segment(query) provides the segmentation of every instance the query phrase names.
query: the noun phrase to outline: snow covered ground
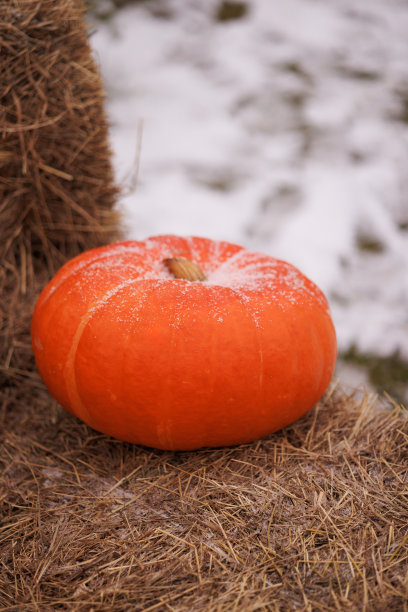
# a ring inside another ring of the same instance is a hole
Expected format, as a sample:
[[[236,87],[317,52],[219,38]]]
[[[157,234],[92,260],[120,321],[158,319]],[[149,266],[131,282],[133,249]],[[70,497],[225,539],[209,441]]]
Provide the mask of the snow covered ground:
[[[286,0],[280,4],[267,0],[248,0],[239,19],[219,20],[221,2],[210,0],[152,0],[135,3],[115,11],[108,0],[99,4],[99,12],[109,13],[109,20],[93,19],[95,31],[92,41],[108,94],[107,102],[117,177],[128,189],[121,202],[128,237],[138,239],[161,233],[192,234],[229,240],[292,262],[319,284],[329,298],[342,352],[354,345],[362,352],[388,356],[397,351],[408,360],[408,2],[401,0]]]

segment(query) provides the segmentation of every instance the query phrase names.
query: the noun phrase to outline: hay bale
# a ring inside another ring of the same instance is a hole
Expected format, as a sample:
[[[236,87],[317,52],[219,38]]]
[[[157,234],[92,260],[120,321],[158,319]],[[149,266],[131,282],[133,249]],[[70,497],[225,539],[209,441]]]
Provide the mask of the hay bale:
[[[307,610],[404,611],[408,600],[408,551],[407,530],[408,508],[408,420],[398,407],[375,406],[375,397],[353,398],[332,390],[305,418],[264,440],[232,448],[177,453],[152,450],[116,441],[93,430],[56,407],[50,410],[48,396],[39,388],[32,399],[3,394],[0,460],[2,464],[0,607],[30,610],[175,610],[180,611],[273,610]]]
[[[78,0],[11,0],[0,3],[0,97],[1,101],[0,178],[0,309],[3,321],[0,330],[0,371],[13,379],[26,369],[31,358],[28,335],[28,327],[33,302],[40,288],[66,259],[86,249],[109,242],[117,236],[118,220],[113,208],[117,192],[113,179],[101,80],[91,54],[84,19],[84,8]]]

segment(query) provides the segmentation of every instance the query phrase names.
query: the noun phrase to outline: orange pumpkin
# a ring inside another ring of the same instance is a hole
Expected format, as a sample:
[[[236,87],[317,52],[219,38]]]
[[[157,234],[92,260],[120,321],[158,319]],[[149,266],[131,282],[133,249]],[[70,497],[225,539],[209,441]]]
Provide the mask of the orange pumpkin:
[[[123,440],[163,449],[191,449],[239,444],[263,437],[296,420],[308,411],[324,393],[332,376],[336,358],[336,338],[326,299],[318,287],[290,264],[233,244],[195,237],[185,238],[168,235],[150,238],[143,242],[128,241],[90,250],[67,262],[43,290],[35,309],[32,322],[32,343],[38,369],[50,392],[64,408],[97,430]]]

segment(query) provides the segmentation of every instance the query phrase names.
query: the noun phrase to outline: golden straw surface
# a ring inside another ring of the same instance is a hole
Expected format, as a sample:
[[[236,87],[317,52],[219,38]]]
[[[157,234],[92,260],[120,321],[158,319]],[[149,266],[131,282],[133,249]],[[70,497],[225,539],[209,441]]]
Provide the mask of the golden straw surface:
[[[41,288],[67,259],[86,249],[110,242],[118,236],[118,218],[113,208],[118,192],[113,180],[107,125],[103,104],[105,97],[97,67],[92,57],[85,25],[83,4],[76,0],[0,0],[0,381],[11,376],[18,381],[25,377],[31,360],[31,351],[27,335],[33,304]]]
[[[303,419],[267,439],[239,447],[181,453],[158,451],[120,442],[93,431],[57,407],[33,377],[30,394],[9,389],[1,392],[1,506],[0,545],[1,563],[0,609],[49,610],[246,610],[311,610],[406,611],[408,598],[408,424],[405,411],[397,406],[377,406],[373,396],[354,398],[334,389]]]

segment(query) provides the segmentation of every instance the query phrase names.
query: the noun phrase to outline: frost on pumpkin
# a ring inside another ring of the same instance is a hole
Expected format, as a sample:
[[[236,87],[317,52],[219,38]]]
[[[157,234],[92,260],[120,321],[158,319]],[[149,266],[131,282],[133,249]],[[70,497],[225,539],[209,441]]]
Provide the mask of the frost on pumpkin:
[[[157,236],[143,242],[127,241],[90,251],[84,256],[77,257],[62,268],[52,283],[45,301],[63,284],[68,295],[83,296],[93,311],[124,287],[150,281],[154,282],[155,290],[161,291],[161,282],[167,283],[172,282],[184,285],[179,298],[197,290],[189,280],[175,279],[162,260],[172,257],[187,257],[202,269],[208,280],[199,283],[200,300],[206,295],[207,308],[214,307],[214,288],[219,287],[230,290],[249,312],[259,306],[260,301],[264,304],[272,304],[284,310],[290,306],[316,302],[328,313],[328,304],[320,289],[291,264],[243,248],[229,243],[194,237],[185,238],[170,236]],[[146,285],[143,290],[140,286],[136,291],[140,297],[148,289]],[[256,320],[258,312],[251,312]]]

